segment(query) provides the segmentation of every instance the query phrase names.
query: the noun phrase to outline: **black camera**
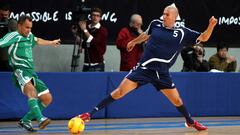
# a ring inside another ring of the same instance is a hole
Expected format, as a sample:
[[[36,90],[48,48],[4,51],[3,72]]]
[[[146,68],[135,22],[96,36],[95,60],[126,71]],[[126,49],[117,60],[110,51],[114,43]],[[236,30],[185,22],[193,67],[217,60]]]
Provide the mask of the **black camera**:
[[[194,51],[196,55],[203,55],[204,57],[205,53],[205,52],[204,48],[199,45],[197,45],[194,47]]]
[[[92,13],[91,12],[91,8],[86,7],[85,4],[85,0],[78,0],[76,8],[74,12],[73,13],[73,22],[74,24],[78,24],[79,21],[87,21],[88,19],[88,14]]]

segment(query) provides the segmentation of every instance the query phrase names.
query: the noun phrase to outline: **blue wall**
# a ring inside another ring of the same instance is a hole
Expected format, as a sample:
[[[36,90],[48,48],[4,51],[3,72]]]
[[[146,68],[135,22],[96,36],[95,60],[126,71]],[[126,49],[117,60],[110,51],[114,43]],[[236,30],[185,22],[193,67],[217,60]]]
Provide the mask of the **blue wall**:
[[[90,110],[116,87],[127,73],[122,73],[114,72],[108,73],[104,73],[38,73],[39,77],[47,84],[54,98],[53,102],[44,112],[45,115],[54,119],[65,119]],[[233,116],[240,115],[240,73],[172,73],[173,79],[186,105],[193,116]],[[165,97],[154,89],[151,85],[146,85],[134,91],[125,97],[116,102],[115,102],[105,109],[96,114],[94,118],[115,118],[138,117],[150,117],[173,116],[181,116]],[[0,119],[13,119],[22,117],[28,109],[26,97],[21,93],[21,91],[15,88],[11,81],[11,73],[0,73]]]

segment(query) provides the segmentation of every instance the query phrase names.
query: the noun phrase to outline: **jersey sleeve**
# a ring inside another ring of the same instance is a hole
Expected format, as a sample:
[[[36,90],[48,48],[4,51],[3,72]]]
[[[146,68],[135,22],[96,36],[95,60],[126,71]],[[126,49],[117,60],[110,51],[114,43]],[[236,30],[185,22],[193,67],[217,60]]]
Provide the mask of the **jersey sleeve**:
[[[17,32],[11,32],[7,34],[2,38],[0,40],[0,46],[1,48],[10,46],[11,45],[15,43],[16,42],[16,38]]]
[[[32,43],[32,47],[35,47],[37,45],[37,41],[38,39],[39,38],[35,37],[35,35],[31,33],[30,38],[32,39],[30,39]]]
[[[160,20],[156,19],[152,21],[149,25],[146,31],[144,32],[148,35],[150,35],[152,32],[153,27],[158,26],[162,27],[162,24]]]
[[[186,27],[183,28],[185,35],[186,33],[185,39],[184,40],[186,44],[192,45],[197,43],[197,39],[200,35],[201,33],[190,29]]]

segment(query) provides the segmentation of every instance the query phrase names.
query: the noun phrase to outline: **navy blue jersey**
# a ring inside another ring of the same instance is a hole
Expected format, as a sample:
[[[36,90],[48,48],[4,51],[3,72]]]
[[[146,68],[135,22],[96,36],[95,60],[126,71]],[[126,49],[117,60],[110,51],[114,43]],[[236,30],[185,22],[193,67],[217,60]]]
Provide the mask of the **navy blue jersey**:
[[[195,44],[197,39],[200,35],[200,33],[185,27],[175,27],[171,29],[165,28],[160,20],[153,20],[150,24],[148,28],[145,33],[149,35],[150,35],[150,37],[147,43],[145,48],[144,53],[140,61],[141,66],[145,67],[148,69],[156,70],[160,72],[168,72],[170,67],[174,64],[177,58],[177,57],[181,50],[184,44]]]

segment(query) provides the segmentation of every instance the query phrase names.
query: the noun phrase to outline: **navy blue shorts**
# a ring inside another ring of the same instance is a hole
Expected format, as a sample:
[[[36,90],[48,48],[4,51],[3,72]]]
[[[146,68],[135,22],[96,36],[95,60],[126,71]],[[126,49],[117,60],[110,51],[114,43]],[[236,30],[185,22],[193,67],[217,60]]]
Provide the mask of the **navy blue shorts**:
[[[175,84],[173,83],[169,73],[161,73],[155,70],[145,69],[141,68],[143,67],[138,67],[135,69],[133,68],[126,77],[127,78],[132,81],[137,82],[139,85],[140,86],[144,85],[148,83],[151,83],[158,91],[164,89],[170,89],[175,88]]]

